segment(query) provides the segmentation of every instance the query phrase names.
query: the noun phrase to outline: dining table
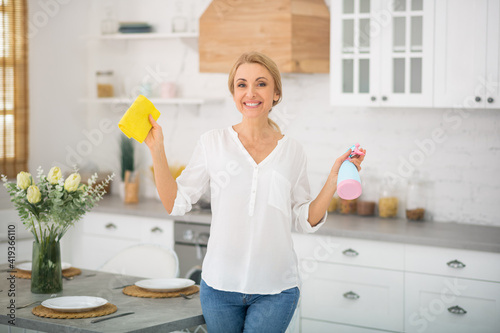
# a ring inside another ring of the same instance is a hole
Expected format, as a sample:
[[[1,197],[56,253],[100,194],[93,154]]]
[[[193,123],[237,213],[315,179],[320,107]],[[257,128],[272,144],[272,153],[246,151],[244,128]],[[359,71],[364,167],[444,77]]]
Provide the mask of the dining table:
[[[125,286],[132,285],[145,278],[81,269],[81,274],[69,279],[63,279],[63,290],[55,294],[35,294],[30,291],[31,279],[14,278],[13,270],[5,263],[0,268],[0,332],[9,326],[34,330],[41,332],[61,333],[110,332],[138,332],[145,333],[177,331],[204,324],[204,320],[199,297],[199,292],[194,294],[189,298],[178,297],[164,298],[151,298],[137,297],[125,295],[122,291]],[[65,296],[87,296],[103,298],[117,307],[117,312],[99,318],[105,318],[129,312],[134,312],[131,314],[95,323],[91,321],[97,318],[62,319],[40,317],[32,313],[32,309],[51,297],[62,297]],[[16,308],[34,302],[38,302],[26,307],[17,309]]]

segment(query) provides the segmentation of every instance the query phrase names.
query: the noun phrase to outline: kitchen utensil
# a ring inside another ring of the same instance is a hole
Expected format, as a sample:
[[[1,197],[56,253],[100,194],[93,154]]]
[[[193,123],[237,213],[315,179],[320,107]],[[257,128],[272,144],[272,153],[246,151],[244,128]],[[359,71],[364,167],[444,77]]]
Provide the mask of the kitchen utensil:
[[[134,314],[134,312],[127,312],[125,313],[119,314],[107,317],[91,320],[91,323],[96,323],[110,319],[116,318],[129,315]]]
[[[16,306],[16,310],[19,309],[25,308],[31,305],[38,304],[36,303],[41,303],[44,301],[40,300],[38,301],[34,301],[30,303],[17,307]],[[57,296],[57,294],[53,294],[49,297],[53,298]]]

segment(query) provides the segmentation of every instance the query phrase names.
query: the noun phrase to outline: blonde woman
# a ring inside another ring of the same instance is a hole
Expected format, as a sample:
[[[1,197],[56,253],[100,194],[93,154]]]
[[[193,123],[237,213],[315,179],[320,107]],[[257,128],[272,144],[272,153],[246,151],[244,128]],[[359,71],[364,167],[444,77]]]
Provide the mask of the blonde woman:
[[[150,117],[152,128],[146,140],[153,158],[155,178],[161,200],[167,211],[172,215],[182,215],[189,211],[204,192],[210,188],[212,215],[210,237],[203,265],[200,297],[204,317],[210,333],[227,332],[285,332],[296,308],[300,292],[297,259],[293,249],[291,234],[292,225],[298,232],[314,232],[325,222],[327,207],[336,190],[337,175],[341,164],[349,155],[350,150],[336,160],[322,190],[315,199],[311,198],[306,167],[306,154],[299,143],[281,132],[278,126],[268,117],[273,107],[281,101],[282,95],[281,78],[276,63],[262,53],[252,52],[243,54],[234,65],[229,75],[228,84],[236,106],[242,116],[241,123],[222,129],[210,131],[201,136],[191,159],[183,173],[175,180],[170,173],[163,145],[162,128]],[[359,155],[351,160],[359,169],[364,157]]]

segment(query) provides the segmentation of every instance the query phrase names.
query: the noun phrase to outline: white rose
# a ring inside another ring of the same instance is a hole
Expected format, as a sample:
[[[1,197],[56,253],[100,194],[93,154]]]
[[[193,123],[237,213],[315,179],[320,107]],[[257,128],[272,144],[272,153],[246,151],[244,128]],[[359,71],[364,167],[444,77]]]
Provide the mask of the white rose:
[[[73,192],[77,190],[81,180],[81,176],[77,173],[72,173],[65,181],[64,186],[65,190],[69,192]]]
[[[36,185],[32,185],[28,187],[27,194],[27,199],[30,203],[35,204],[41,201],[41,194],[37,186]]]
[[[24,190],[28,188],[31,184],[32,186],[32,178],[30,173],[24,172],[22,171],[18,173],[17,178],[17,186],[22,189]]]
[[[50,169],[50,170],[47,178],[50,183],[51,184],[53,185],[58,184],[59,181],[62,177],[62,173],[59,167],[55,166]]]

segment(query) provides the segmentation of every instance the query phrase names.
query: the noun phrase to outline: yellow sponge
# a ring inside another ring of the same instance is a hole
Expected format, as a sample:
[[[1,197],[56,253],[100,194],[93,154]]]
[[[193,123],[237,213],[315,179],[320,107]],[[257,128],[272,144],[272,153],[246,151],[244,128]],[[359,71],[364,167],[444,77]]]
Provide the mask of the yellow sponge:
[[[141,143],[145,140],[152,126],[147,115],[151,114],[156,121],[160,117],[160,112],[155,107],[152,102],[148,100],[145,96],[139,95],[121,119],[118,125],[122,132],[129,138],[133,138]]]

